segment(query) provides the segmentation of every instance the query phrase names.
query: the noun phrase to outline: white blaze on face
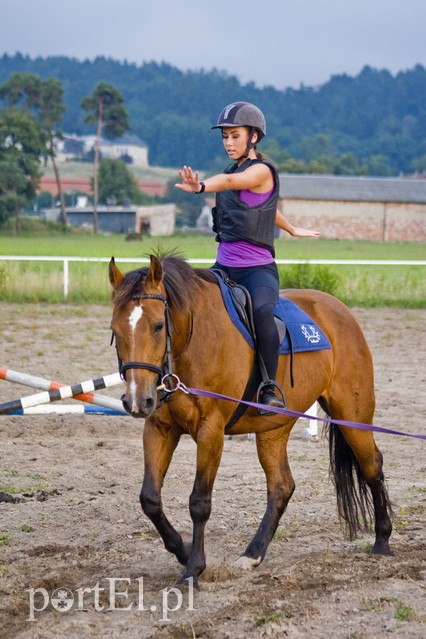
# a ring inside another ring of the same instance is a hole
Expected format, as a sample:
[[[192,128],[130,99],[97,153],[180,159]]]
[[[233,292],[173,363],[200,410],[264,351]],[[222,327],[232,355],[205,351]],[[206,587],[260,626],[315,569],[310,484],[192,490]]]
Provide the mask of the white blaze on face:
[[[129,385],[130,390],[131,402],[131,408],[132,412],[136,413],[140,412],[136,401],[136,384],[133,377],[133,370],[132,372],[132,378]]]
[[[136,328],[137,324],[139,320],[142,316],[143,312],[142,306],[136,306],[132,311],[129,316],[129,323],[132,330],[134,332]]]
[[[129,316],[129,323],[131,330],[132,340],[134,343],[134,333],[136,329],[138,321],[139,321],[143,314],[143,310],[141,305],[135,307],[132,311]],[[134,375],[132,370],[127,373],[131,373],[131,379],[129,379],[129,384],[131,400],[131,406],[133,412],[138,412],[138,409],[136,399],[136,384],[134,380]]]

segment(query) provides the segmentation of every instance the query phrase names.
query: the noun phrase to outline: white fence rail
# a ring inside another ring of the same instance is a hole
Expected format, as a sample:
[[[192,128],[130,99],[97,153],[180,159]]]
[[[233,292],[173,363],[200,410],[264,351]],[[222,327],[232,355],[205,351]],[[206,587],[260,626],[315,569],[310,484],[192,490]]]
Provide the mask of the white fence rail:
[[[344,260],[322,259],[276,259],[276,264],[299,264],[322,265],[359,265],[366,266],[370,265],[383,266],[426,266],[426,260]],[[67,299],[69,290],[69,262],[109,262],[111,258],[87,257],[55,256],[18,256],[0,255],[0,262],[5,261],[29,261],[62,262],[63,276],[63,288],[64,298]],[[117,258],[117,262],[138,264],[149,263],[149,258]],[[188,262],[194,264],[214,264],[214,258],[209,259],[203,258],[189,258]]]

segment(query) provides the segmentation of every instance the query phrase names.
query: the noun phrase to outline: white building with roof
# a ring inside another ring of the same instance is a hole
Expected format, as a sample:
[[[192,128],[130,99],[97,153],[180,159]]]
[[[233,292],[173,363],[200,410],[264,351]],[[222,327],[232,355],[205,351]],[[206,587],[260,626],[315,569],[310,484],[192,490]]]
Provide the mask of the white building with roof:
[[[135,135],[125,134],[123,136],[109,140],[101,138],[100,143],[100,151],[103,159],[107,158],[124,159],[130,158],[133,165],[141,167],[148,167],[148,149],[145,143]]]
[[[148,147],[138,136],[130,134],[126,134],[112,140],[101,138],[100,143],[100,152],[103,159],[108,158],[121,159],[138,167],[148,167]],[[81,136],[73,134],[64,134],[62,140],[58,140],[56,145],[57,151],[57,161],[64,162],[77,157],[81,158],[94,149],[96,139],[96,135],[85,135]]]

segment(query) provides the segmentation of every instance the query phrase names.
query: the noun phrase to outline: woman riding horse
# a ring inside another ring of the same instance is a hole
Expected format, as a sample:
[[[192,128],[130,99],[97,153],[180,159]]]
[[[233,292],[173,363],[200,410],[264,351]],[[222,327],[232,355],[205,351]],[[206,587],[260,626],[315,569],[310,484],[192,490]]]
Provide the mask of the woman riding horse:
[[[143,510],[160,533],[166,547],[186,567],[181,582],[191,578],[195,586],[205,567],[204,532],[211,510],[212,490],[222,453],[226,426],[234,411],[234,404],[225,399],[184,392],[190,388],[241,398],[254,363],[254,351],[231,320],[224,306],[217,278],[207,269],[194,269],[181,258],[151,256],[151,265],[123,275],[112,258],[109,270],[114,305],[111,326],[115,336],[120,369],[127,382],[123,405],[133,417],[145,418],[143,441],[145,471],[140,498]],[[311,290],[293,290],[284,292],[284,297],[294,302],[308,314],[332,344],[330,349],[296,353],[294,359],[294,387],[288,383],[290,364],[288,355],[280,355],[276,379],[284,387],[289,406],[302,414],[317,400],[329,417],[330,463],[337,495],[338,512],[346,524],[351,539],[360,530],[368,529],[371,517],[375,527],[374,553],[390,554],[391,508],[384,482],[381,454],[374,441],[372,432],[367,429],[333,424],[333,419],[372,425],[375,404],[372,357],[362,331],[349,309],[335,298],[323,292]],[[260,416],[255,408],[250,407],[228,430],[229,434],[255,433],[258,456],[266,476],[267,492],[266,510],[258,529],[239,561],[241,567],[254,567],[262,561],[295,487],[287,456],[287,442],[298,417],[278,407],[270,416]],[[162,486],[174,452],[182,434],[190,434],[197,446],[196,472],[189,505],[193,526],[192,542],[186,543],[164,514],[161,496]],[[165,398],[163,387],[169,387]]]
[[[279,350],[279,338],[273,314],[279,298],[279,280],[278,271],[274,258],[274,232],[276,224],[288,231],[291,227],[277,208],[279,193],[279,178],[276,168],[257,151],[257,145],[266,133],[265,117],[259,108],[247,102],[236,102],[223,108],[214,127],[221,129],[224,148],[232,162],[222,173],[200,182],[198,171],[194,173],[191,168],[185,165],[179,174],[183,183],[174,185],[183,191],[197,194],[206,193],[216,193],[216,205],[213,211],[213,230],[217,233],[216,238],[219,243],[215,267],[226,274],[233,281],[245,287],[251,297],[258,355],[265,373],[259,397],[262,404],[283,408],[285,404],[284,395],[276,380]],[[317,236],[320,234],[297,228],[298,236]],[[261,414],[269,414],[266,409]]]

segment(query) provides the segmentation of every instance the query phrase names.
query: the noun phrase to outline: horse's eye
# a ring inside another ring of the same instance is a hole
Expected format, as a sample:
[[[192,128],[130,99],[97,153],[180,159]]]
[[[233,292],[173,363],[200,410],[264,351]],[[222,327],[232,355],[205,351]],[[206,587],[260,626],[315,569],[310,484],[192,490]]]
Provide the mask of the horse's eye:
[[[159,333],[163,330],[164,326],[164,322],[158,322],[158,323],[154,325],[154,333]]]

